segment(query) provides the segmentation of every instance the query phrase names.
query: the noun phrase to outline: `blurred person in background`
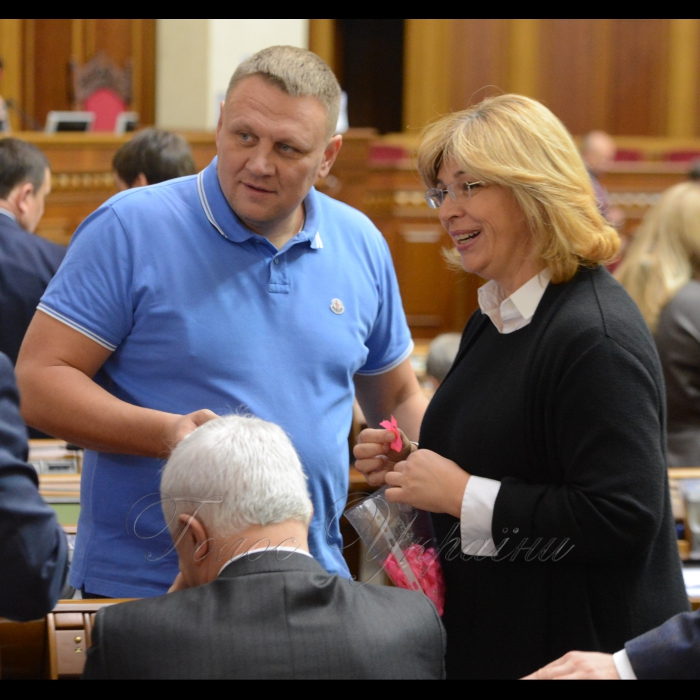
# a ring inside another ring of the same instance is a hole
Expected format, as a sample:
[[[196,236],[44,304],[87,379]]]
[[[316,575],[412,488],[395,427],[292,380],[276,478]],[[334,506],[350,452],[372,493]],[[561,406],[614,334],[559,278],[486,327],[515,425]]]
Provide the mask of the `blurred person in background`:
[[[627,252],[625,259],[615,275],[637,304],[654,336],[663,367],[668,409],[668,463],[670,467],[700,465],[700,183],[691,181],[676,185],[665,191],[657,204],[648,212]]]
[[[139,132],[119,149],[112,160],[116,184],[121,191],[132,188],[149,185],[197,173],[190,146],[182,136],[166,131],[154,128],[149,128]]]
[[[15,138],[0,139],[0,351],[6,354],[15,365],[23,339],[46,287],[57,271],[66,253],[66,248],[34,234],[43,216],[45,200],[51,189],[51,174],[48,161],[45,156],[36,146]]]
[[[437,389],[445,378],[453,363],[458,351],[461,337],[461,333],[445,333],[439,335],[430,343],[428,355],[426,361],[426,376],[432,385],[433,389]]]

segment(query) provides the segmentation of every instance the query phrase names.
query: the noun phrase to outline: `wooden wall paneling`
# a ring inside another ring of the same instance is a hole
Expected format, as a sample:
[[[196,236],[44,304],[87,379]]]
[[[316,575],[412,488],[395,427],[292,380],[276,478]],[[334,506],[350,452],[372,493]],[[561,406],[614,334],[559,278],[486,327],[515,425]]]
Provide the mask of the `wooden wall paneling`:
[[[613,31],[613,57],[611,69],[613,85],[611,105],[611,118],[609,131],[613,134],[647,136],[664,135],[666,131],[667,117],[668,71],[669,20],[634,20],[615,20]]]
[[[463,110],[488,96],[507,92],[508,84],[509,33],[507,23],[502,20],[484,19],[454,19],[451,25],[449,70],[450,80],[450,111]]]
[[[700,21],[696,19],[674,19],[670,21],[669,32],[668,110],[666,135],[673,137],[691,137],[695,134],[697,121],[695,108],[697,103],[698,63],[699,58],[698,45],[700,38]]]
[[[132,106],[140,115],[140,126],[155,125],[156,66],[156,19],[137,19],[132,21],[133,72],[134,97]]]
[[[72,48],[70,56],[80,64],[85,62],[86,49],[85,34],[87,20],[83,19],[71,19],[71,44]]]
[[[430,122],[450,111],[450,48],[451,20],[433,19],[405,19],[404,77],[404,112],[403,117],[404,131],[417,132]]]
[[[23,99],[22,90],[22,71],[23,67],[22,54],[22,19],[0,19],[0,55],[3,59],[4,64],[3,79],[0,89],[0,93],[6,101],[11,100],[21,108]],[[16,111],[9,110],[10,122],[13,130],[17,131],[23,128],[22,120]]]
[[[27,115],[33,119],[35,104],[35,20],[26,18],[23,22],[22,70],[23,79],[22,88],[22,102],[23,108]],[[25,125],[25,129],[30,129],[31,125]]]
[[[52,110],[68,110],[72,108],[69,97],[69,63],[72,52],[72,21],[68,19],[26,19],[27,27],[25,46],[26,83],[28,95],[25,99],[26,111],[31,114],[41,127],[45,124],[47,113]]]
[[[594,129],[608,130],[609,83],[611,50],[610,44],[611,30],[610,20],[557,19],[553,20],[542,20],[540,32],[540,98],[563,122],[572,134],[584,134]]]
[[[532,19],[507,20],[510,24],[510,45],[509,78],[508,92],[516,93],[537,99],[539,95],[540,83],[540,66],[539,45],[541,24],[542,20]]]
[[[335,73],[336,67],[336,31],[334,19],[309,19],[309,49],[323,59],[331,68]]]
[[[140,49],[132,45],[132,25],[140,20],[124,19],[98,19],[89,21],[94,23],[94,41],[92,50],[88,52],[88,60],[95,54],[101,51],[105,53],[116,63],[118,67],[123,68],[129,61],[133,60],[133,54]]]

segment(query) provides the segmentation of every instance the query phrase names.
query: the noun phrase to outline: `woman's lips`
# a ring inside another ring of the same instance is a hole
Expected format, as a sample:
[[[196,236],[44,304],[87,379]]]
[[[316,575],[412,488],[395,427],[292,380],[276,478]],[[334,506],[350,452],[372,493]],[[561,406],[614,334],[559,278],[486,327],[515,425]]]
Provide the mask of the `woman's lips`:
[[[463,246],[469,243],[479,236],[482,230],[477,230],[475,231],[467,231],[451,232],[450,234],[456,246]]]

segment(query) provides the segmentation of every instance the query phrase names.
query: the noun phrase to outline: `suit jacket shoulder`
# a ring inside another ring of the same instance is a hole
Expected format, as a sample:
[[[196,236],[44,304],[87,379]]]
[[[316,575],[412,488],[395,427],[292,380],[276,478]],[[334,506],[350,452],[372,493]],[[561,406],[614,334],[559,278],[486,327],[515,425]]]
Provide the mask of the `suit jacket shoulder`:
[[[246,557],[229,565],[216,580],[206,585],[157,598],[112,606],[99,611],[85,670],[84,678],[350,678],[442,678],[445,634],[434,607],[423,594],[356,583],[326,573],[316,561],[297,553],[282,559],[277,552],[269,552],[256,559]]]

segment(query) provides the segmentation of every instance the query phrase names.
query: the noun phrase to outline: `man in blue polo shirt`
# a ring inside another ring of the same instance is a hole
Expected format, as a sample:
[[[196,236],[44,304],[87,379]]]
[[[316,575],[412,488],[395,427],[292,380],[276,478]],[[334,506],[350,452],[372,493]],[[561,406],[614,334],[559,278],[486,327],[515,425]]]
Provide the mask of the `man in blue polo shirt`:
[[[201,174],[117,195],[87,219],[75,234],[62,269],[44,296],[21,352],[18,371],[25,416],[30,423],[87,448],[81,489],[82,505],[70,582],[87,593],[115,597],[143,597],[165,592],[177,574],[177,561],[159,505],[159,472],[171,449],[193,429],[218,414],[242,411],[282,425],[301,455],[315,509],[310,535],[311,551],[329,571],[347,575],[337,517],[347,494],[347,443],[355,391],[369,421],[374,424],[393,413],[408,435],[415,440],[426,403],[408,361],[412,346],[387,245],[375,227],[362,214],[313,190],[314,181],[328,174],[343,140],[334,134],[341,89],[327,65],[312,53],[290,47],[271,47],[246,60],[233,75],[217,128],[218,157]],[[205,483],[193,499],[216,499]]]

